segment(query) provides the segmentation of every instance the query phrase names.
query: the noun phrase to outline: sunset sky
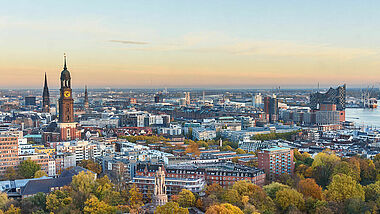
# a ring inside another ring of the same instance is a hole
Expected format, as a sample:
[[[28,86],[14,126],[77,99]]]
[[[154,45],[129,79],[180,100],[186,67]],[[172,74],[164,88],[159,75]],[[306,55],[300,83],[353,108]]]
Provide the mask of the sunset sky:
[[[188,87],[245,88],[300,87],[315,87],[319,81],[322,86],[336,85],[346,83],[350,86],[363,86],[380,83],[380,1],[320,1],[256,1],[252,0],[242,1],[203,0],[199,1],[126,1],[79,1],[64,0],[60,1],[1,1],[0,16],[0,88],[42,88],[44,72],[48,72],[49,88],[58,88],[58,79],[63,66],[63,52],[68,55],[68,68],[71,73],[73,88],[82,88],[86,83],[91,88],[104,87],[123,88]]]

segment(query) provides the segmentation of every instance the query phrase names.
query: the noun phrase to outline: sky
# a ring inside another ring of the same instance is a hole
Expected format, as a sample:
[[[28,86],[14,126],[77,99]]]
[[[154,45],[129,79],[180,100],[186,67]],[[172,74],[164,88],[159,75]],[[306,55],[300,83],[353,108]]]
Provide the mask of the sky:
[[[0,88],[42,88],[44,75],[46,71],[50,88],[59,88],[59,76],[63,66],[63,53],[67,55],[68,69],[71,73],[73,88],[81,88],[87,84],[89,88],[111,87],[116,88],[206,87],[215,88],[280,88],[316,87],[319,82],[322,87],[335,86],[345,83],[349,86],[366,86],[371,84],[380,85],[380,1],[335,0],[264,1],[260,0],[234,1],[213,0],[139,1],[118,0],[98,1],[94,0],[30,1],[0,1]]]

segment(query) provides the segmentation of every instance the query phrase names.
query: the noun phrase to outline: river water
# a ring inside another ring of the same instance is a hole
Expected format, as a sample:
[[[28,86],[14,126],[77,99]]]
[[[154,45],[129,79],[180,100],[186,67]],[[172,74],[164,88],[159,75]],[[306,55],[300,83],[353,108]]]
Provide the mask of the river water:
[[[373,109],[353,108],[346,108],[346,120],[349,121],[355,122],[357,126],[371,126],[375,127],[380,128],[380,109],[378,108]]]

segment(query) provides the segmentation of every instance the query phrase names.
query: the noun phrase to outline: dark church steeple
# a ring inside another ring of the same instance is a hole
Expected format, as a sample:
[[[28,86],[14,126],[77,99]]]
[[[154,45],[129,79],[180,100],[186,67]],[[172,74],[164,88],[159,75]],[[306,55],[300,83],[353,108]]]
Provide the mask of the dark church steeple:
[[[87,110],[88,110],[89,106],[88,96],[87,85],[85,85],[85,90],[84,105],[84,109]]]
[[[50,99],[48,86],[47,79],[47,75],[45,71],[45,79],[43,93],[43,94],[42,111],[45,112],[50,112]]]

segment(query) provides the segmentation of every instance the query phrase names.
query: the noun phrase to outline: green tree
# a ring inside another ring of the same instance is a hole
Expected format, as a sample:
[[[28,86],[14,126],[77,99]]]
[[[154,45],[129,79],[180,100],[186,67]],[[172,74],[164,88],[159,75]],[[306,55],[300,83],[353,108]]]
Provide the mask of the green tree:
[[[178,196],[178,202],[181,207],[190,207],[194,206],[195,202],[195,198],[196,199],[193,193],[190,191],[186,189],[182,189]]]
[[[39,170],[35,172],[34,177],[35,178],[40,178],[44,176],[48,177],[46,176],[48,176],[46,172],[42,170]]]
[[[380,181],[375,182],[377,183],[366,185],[368,186],[364,186],[365,196],[365,201],[369,202],[370,201],[377,201],[377,202],[380,207]]]
[[[72,199],[69,194],[65,191],[57,190],[48,195],[46,198],[46,209],[52,212],[57,213],[61,210],[65,209],[66,208],[72,203]]]
[[[8,180],[14,180],[18,177],[17,173],[13,167],[8,167],[5,172],[4,177]]]
[[[108,176],[104,176],[104,177],[97,179],[95,183],[96,188],[95,189],[95,196],[100,200],[105,202],[110,205],[115,206],[121,203],[122,199],[120,193],[114,190],[114,186],[109,179]]]
[[[347,199],[352,198],[358,198],[362,200],[366,199],[365,198],[365,194],[363,189],[361,185],[359,184],[353,179],[351,177],[344,174],[339,174],[334,176],[331,182],[327,187],[328,191],[327,192],[327,199],[331,201],[340,202],[342,202]]]
[[[37,164],[31,160],[27,159],[29,160],[25,160],[20,163],[18,169],[19,175],[25,178],[33,178],[36,172],[41,169],[40,165]]]
[[[89,172],[82,171],[77,175],[73,176],[71,186],[73,189],[73,190],[84,194],[89,196],[89,194],[93,192],[95,185],[95,176],[93,173]]]
[[[335,165],[339,163],[340,162],[340,158],[335,155],[335,154],[329,151],[323,151],[325,152],[318,153],[314,159],[312,166],[313,173],[313,177],[320,186],[325,187],[327,186],[330,180],[331,175],[332,176]]]
[[[250,182],[246,181],[236,181],[232,188],[234,189],[239,193],[240,197],[235,197],[240,199],[241,197],[241,202],[243,203],[245,208],[247,208],[247,210],[254,210],[258,209],[262,212],[273,212],[274,210],[274,204],[272,200],[261,187],[257,186]],[[248,197],[248,203],[246,200]],[[241,203],[238,204],[241,205]]]
[[[85,208],[84,206],[83,212],[86,214],[107,214],[116,213],[116,208],[112,206],[111,206],[106,203],[102,201],[99,201],[97,197],[93,196],[91,196],[85,203]]]
[[[46,210],[46,195],[44,193],[40,192],[36,194],[35,195],[28,198],[29,201],[36,207],[41,210]]]
[[[333,170],[333,174],[332,175],[340,174],[344,174],[350,176],[355,180],[359,182],[360,180],[360,168],[359,164],[355,164],[349,163],[345,161],[340,161],[342,162],[337,163]]]
[[[277,198],[276,197],[276,195],[277,191],[278,191],[282,190],[286,188],[290,188],[289,186],[276,182],[272,182],[272,183],[263,187],[268,196],[272,198],[273,199]]]
[[[102,168],[100,164],[96,163],[92,160],[83,160],[77,165],[80,166],[89,170],[97,174],[100,174],[102,172]]]
[[[162,206],[158,206],[155,211],[154,213],[157,214],[189,214],[189,212],[187,208],[181,208],[178,203],[174,202],[169,202]]]
[[[228,189],[226,190],[225,190],[222,197],[223,201],[231,204],[239,206],[240,204],[241,206],[241,198],[237,190],[233,189]]]
[[[144,204],[142,200],[143,196],[139,189],[134,183],[129,191],[129,204],[132,210],[139,210]]]
[[[287,209],[291,206],[294,206],[298,208],[299,209],[303,209],[304,205],[304,201],[303,196],[302,194],[293,189],[285,188],[286,189],[279,190],[276,194],[276,202],[282,210],[286,210]]]

